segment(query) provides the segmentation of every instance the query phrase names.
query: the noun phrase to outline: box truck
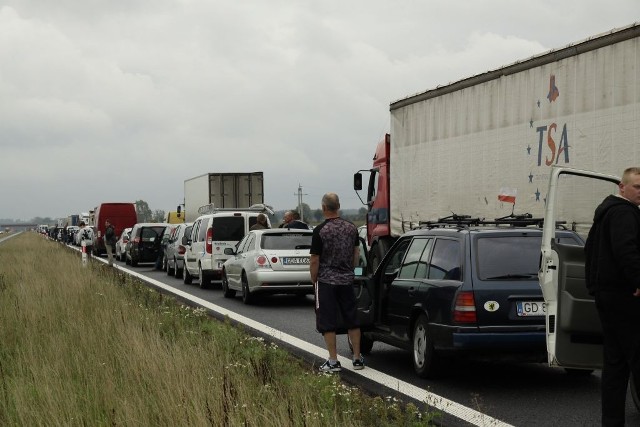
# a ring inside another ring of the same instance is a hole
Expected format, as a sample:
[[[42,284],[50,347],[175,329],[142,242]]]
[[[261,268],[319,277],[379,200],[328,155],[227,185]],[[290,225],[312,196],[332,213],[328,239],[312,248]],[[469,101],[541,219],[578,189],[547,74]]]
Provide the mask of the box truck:
[[[192,222],[202,213],[198,210],[202,207],[212,205],[216,208],[248,208],[253,205],[264,203],[264,195],[263,172],[250,172],[248,173],[207,173],[184,181],[184,206],[178,206],[178,212],[185,211],[185,222]]]
[[[543,217],[550,170],[553,164],[619,175],[626,167],[640,164],[640,25],[633,24],[538,56],[399,100],[390,105],[390,133],[378,144],[371,169],[354,174],[354,189],[366,188],[368,242],[371,246],[370,261],[374,268],[398,235],[423,223],[455,214],[490,219],[520,214]],[[593,213],[576,204],[560,212],[560,218],[570,226],[591,221]],[[363,185],[363,173],[368,172],[368,185]]]

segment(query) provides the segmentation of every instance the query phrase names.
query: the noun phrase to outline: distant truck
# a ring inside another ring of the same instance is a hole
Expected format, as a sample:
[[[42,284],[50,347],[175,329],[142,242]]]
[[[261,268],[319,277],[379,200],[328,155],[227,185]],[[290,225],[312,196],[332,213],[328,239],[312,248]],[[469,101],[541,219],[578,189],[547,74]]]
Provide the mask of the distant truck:
[[[74,215],[69,215],[66,220],[66,226],[79,226],[80,218],[80,216],[76,214]]]
[[[254,205],[264,203],[264,191],[263,172],[252,172],[248,173],[207,173],[184,181],[184,200],[185,222],[193,222],[200,214],[198,209],[204,206],[212,205],[216,208],[248,208]],[[178,206],[177,213],[183,212],[182,206]]]
[[[110,203],[103,203],[94,209],[94,238],[93,253],[96,255],[106,254],[106,249],[104,239],[106,228],[105,223],[108,219],[114,228],[116,239],[121,235],[124,229],[133,227],[137,222],[137,216],[135,204],[130,202],[122,203]]]
[[[181,212],[173,211],[167,213],[166,220],[165,222],[171,224],[177,224],[184,223],[185,221],[185,215],[186,213],[183,209]]]
[[[627,167],[640,163],[637,138],[640,133],[640,69],[634,59],[640,57],[640,25],[635,24],[492,71],[477,75],[394,102],[390,106],[390,133],[377,147],[371,169],[354,174],[354,190],[363,188],[363,172],[369,172],[366,192],[368,242],[371,246],[370,263],[374,269],[398,236],[424,222],[456,214],[491,219],[519,214],[543,217],[551,165],[566,166],[619,175]],[[593,212],[580,209],[577,203],[562,212],[561,218],[571,227],[591,221]],[[593,197],[588,191],[583,197]]]

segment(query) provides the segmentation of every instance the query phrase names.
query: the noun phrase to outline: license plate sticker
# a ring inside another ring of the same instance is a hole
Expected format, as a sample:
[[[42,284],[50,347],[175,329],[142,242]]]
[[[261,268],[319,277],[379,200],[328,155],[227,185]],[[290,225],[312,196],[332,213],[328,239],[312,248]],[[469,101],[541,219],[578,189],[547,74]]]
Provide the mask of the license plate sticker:
[[[516,303],[517,315],[521,317],[536,316],[544,316],[546,313],[546,306],[544,302],[540,301],[518,301]]]
[[[308,257],[286,257],[282,258],[282,264],[285,265],[309,265],[310,263],[310,258]]]

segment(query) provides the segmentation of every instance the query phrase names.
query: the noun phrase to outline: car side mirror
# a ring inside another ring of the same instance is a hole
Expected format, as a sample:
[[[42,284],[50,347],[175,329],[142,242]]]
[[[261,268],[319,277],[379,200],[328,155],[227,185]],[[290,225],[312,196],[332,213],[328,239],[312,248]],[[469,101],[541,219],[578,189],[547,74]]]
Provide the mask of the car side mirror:
[[[191,242],[188,237],[186,235],[182,237],[182,242],[181,240],[182,245],[183,245],[187,246],[191,244]]]

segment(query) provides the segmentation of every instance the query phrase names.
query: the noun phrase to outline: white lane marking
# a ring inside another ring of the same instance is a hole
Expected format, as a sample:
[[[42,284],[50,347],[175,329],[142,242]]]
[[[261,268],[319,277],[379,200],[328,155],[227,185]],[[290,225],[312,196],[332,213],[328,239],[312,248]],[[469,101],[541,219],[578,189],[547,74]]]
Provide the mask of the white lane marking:
[[[418,401],[423,402],[438,410],[451,415],[468,423],[477,426],[513,427],[512,425],[482,413],[441,396],[395,378],[382,372],[367,367],[362,370],[354,371],[355,373]],[[260,332],[321,358],[326,357],[326,349],[309,343],[281,331],[258,322],[188,293],[168,285],[125,267],[114,264],[115,268],[128,273],[167,291],[175,295],[192,301],[198,305],[221,314]],[[342,356],[338,356],[343,369],[353,370],[351,360]],[[100,258],[93,257],[104,263],[108,261]]]

